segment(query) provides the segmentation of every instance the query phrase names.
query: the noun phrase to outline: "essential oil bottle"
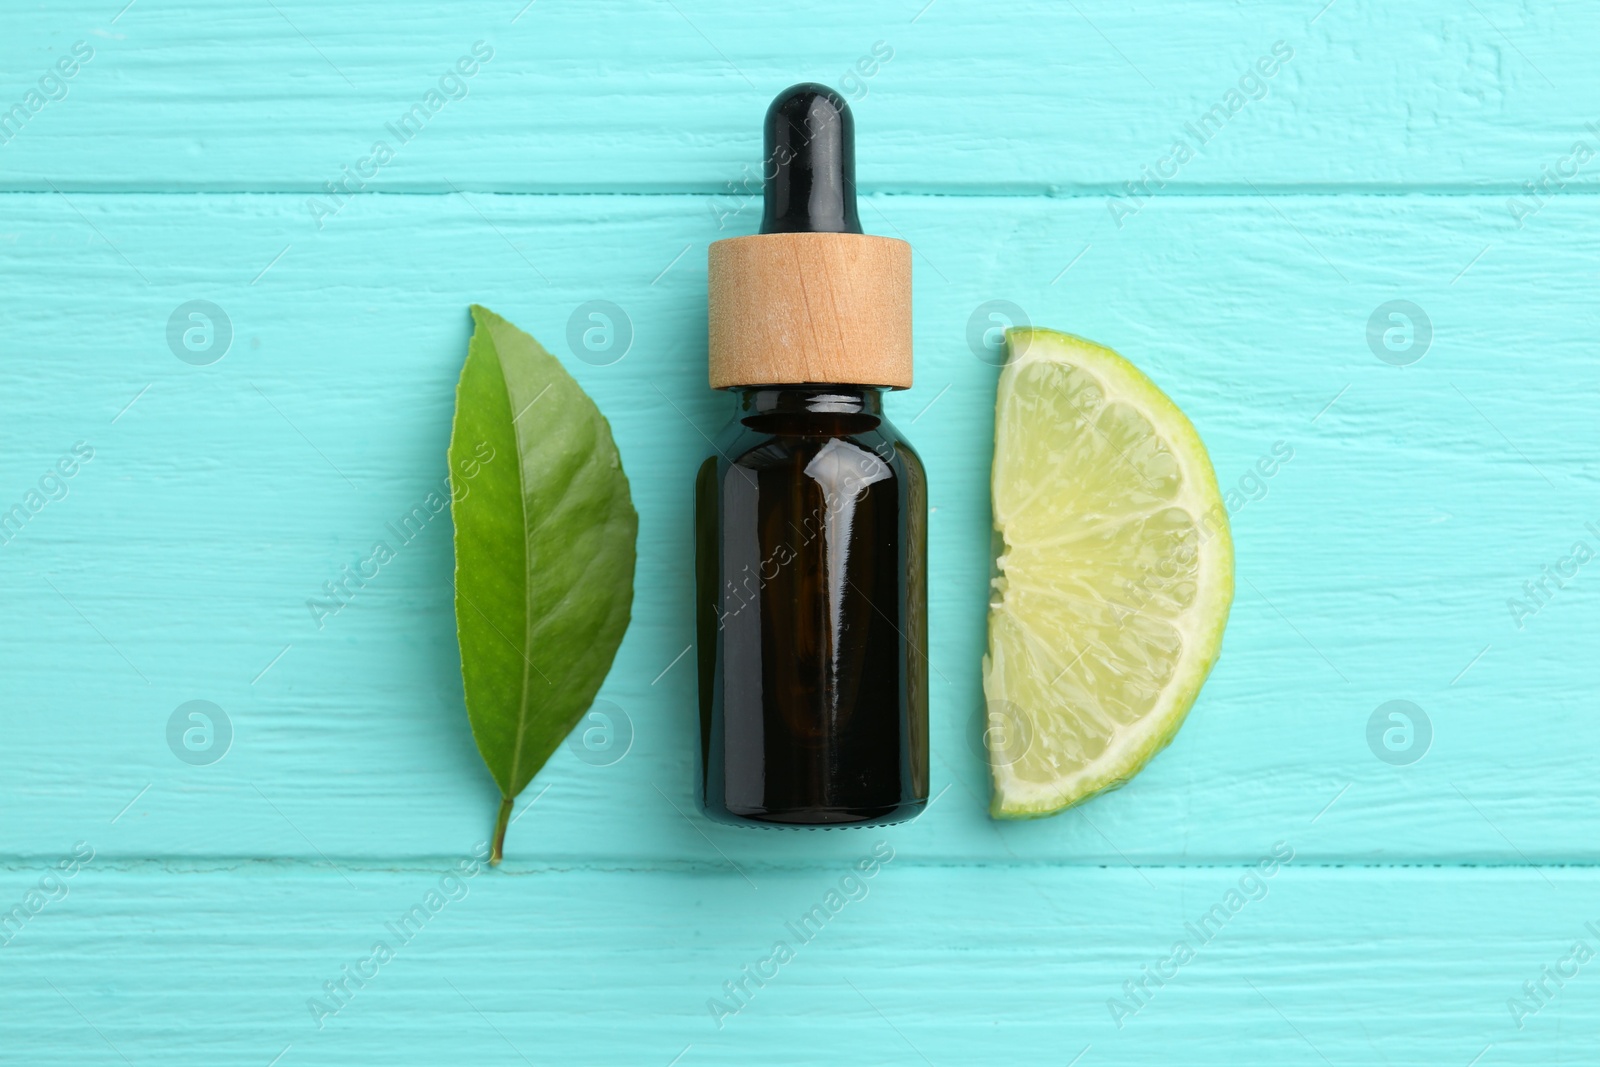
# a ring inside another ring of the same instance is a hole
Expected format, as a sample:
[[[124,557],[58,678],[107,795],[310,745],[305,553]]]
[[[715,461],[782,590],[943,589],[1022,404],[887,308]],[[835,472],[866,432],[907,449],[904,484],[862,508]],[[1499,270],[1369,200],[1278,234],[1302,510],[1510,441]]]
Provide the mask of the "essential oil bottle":
[[[884,414],[883,393],[912,385],[911,250],[906,242],[862,233],[854,184],[853,118],[843,98],[824,86],[807,83],[787,89],[772,102],[765,119],[764,211],[759,234],[714,242],[709,249],[709,384],[734,394],[735,412],[699,471],[696,485],[697,627],[700,703],[699,802],[707,817],[734,824],[815,827],[879,825],[913,818],[928,798],[926,482],[921,460]]]

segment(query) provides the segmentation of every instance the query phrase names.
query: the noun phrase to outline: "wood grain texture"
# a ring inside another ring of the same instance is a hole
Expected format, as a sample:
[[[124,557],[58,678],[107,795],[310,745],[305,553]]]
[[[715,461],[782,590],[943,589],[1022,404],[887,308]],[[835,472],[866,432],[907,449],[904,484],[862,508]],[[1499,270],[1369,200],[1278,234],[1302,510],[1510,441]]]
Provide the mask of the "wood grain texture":
[[[98,858],[0,950],[7,978],[5,1062],[146,1063],[339,1064],[374,1056],[401,1063],[565,1063],[810,1065],[838,1061],[876,1065],[1024,1062],[1135,1065],[1465,1064],[1493,1046],[1480,1062],[1550,1066],[1554,1049],[1583,1047],[1600,1025],[1593,961],[1571,974],[1575,941],[1595,950],[1595,871],[1343,869],[1285,867],[1240,885],[1254,867],[1127,872],[1062,868],[960,869],[902,866],[899,855],[869,878],[854,874],[855,851],[838,864],[752,876],[662,873],[486,873],[440,886],[453,861],[337,874],[256,864],[201,872],[167,868],[98,871]],[[323,989],[348,967],[369,976],[341,1005]],[[1,884],[14,897],[34,881],[33,872],[7,871]],[[438,910],[398,925],[434,891]],[[1536,1002],[1522,986],[1542,979],[1551,995]],[[381,967],[368,964],[379,941],[394,953]],[[1560,965],[1570,975],[1559,988],[1540,971]],[[1181,940],[1195,955],[1181,966],[1169,962]],[[750,996],[734,1000],[723,985],[744,980]],[[1123,983],[1144,981],[1148,996],[1130,997]],[[744,977],[746,966],[769,976],[763,987]],[[794,957],[775,967],[779,940]],[[1538,1011],[1513,1015],[1512,997]],[[710,1000],[739,1011],[714,1017]]]
[[[0,44],[0,320],[0,1063],[787,1064],[1548,1064],[1589,1062],[1600,1009],[1588,971],[1552,981],[1599,928],[1593,568],[1574,547],[1600,552],[1594,161],[1593,6],[1516,4],[1002,2],[820,3],[779,11],[721,0],[213,5],[75,2],[8,9]],[[706,389],[706,247],[758,224],[759,117],[774,91],[808,77],[840,84],[856,109],[865,228],[914,245],[916,387],[887,401],[930,470],[933,807],[915,823],[876,833],[768,834],[717,827],[694,815],[690,477],[729,404]],[[1178,740],[1125,789],[1048,821],[994,824],[977,736],[989,548],[992,329],[1022,319],[1114,345],[1170,392],[1205,437],[1230,504],[1239,588],[1221,661]],[[320,1031],[306,1005],[488,836],[497,796],[466,728],[451,618],[449,516],[433,512],[472,301],[507,315],[557,354],[611,419],[641,516],[635,619],[601,696],[629,742],[615,763],[559,751],[522,799],[505,870],[477,875]],[[895,857],[721,1030],[706,1005],[882,841]],[[1296,856],[1119,1029],[1109,1006],[1282,840]],[[1369,742],[1370,719],[1392,699],[1420,705],[1433,735],[1420,762],[1385,763]],[[223,708],[233,736],[219,763],[184,763],[169,724],[194,699]],[[348,579],[379,539],[397,550],[374,578]],[[65,883],[49,873],[82,840],[95,859]],[[1280,41],[1294,52],[1258,84],[1239,82]],[[1427,331],[1386,333],[1395,300]],[[94,54],[56,91],[77,41]]]
[[[916,247],[918,386],[889,400],[930,470],[934,789],[952,791],[906,838],[909,853],[940,861],[1203,862],[1240,860],[1241,829],[1303,823],[1337,798],[1304,848],[1324,861],[1596,862],[1597,784],[1576,752],[1595,742],[1589,591],[1581,574],[1517,630],[1506,603],[1590,532],[1596,430],[1587,199],[1556,205],[1539,235],[1501,234],[1498,198],[1171,198],[1115,239],[1096,232],[1097,206],[1081,200],[881,197],[866,204]],[[700,197],[498,197],[365,197],[320,233],[307,233],[296,196],[13,196],[8,251],[17,299],[6,304],[5,500],[19,500],[73,441],[91,441],[96,457],[0,553],[5,596],[32,609],[0,622],[0,664],[15,700],[12,785],[0,796],[4,850],[37,856],[115,815],[148,784],[109,848],[125,856],[391,856],[440,853],[485,826],[494,798],[465,731],[449,604],[449,530],[440,516],[402,544],[392,531],[441,481],[450,405],[474,299],[508,316],[558,351],[611,420],[642,516],[635,619],[602,695],[632,719],[633,749],[612,767],[557,754],[529,794],[551,787],[510,838],[514,861],[621,865],[715,859],[792,862],[851,853],[851,835],[748,834],[688,824],[692,734],[690,476],[729,406],[705,384],[705,246],[716,231]],[[989,544],[986,486],[995,371],[967,343],[974,311],[1002,297],[1034,320],[1113,344],[1150,372],[1194,419],[1232,496],[1240,589],[1222,659],[1180,739],[1126,790],[1059,819],[1001,828],[982,815],[988,780],[975,745]],[[179,764],[164,740],[169,715],[188,699],[216,701],[234,720],[234,751],[210,768]],[[234,348],[218,363],[198,368],[173,357],[164,331],[178,304],[202,296],[228,309]],[[1415,700],[1433,720],[1432,752],[1409,768],[1380,763],[1366,743],[1368,717],[1389,699]],[[1382,363],[1367,344],[1371,311],[1399,294],[1418,302],[1434,324],[1431,351],[1409,368]],[[627,309],[633,347],[618,363],[590,366],[569,347],[568,319],[592,298]],[[307,607],[382,539],[398,556],[332,616]],[[1270,478],[1256,472],[1277,441],[1293,452]]]
[[[838,84],[851,99],[865,143],[858,172],[865,188],[898,191],[1102,192],[1154,176],[1179,187],[1492,188],[1510,195],[1554,168],[1600,114],[1588,92],[1600,15],[1590,4],[1391,4],[1370,0],[1225,5],[1121,0],[862,3],[832,0],[786,8],[711,0],[592,0],[583,4],[489,0],[441,5],[365,0],[337,5],[301,0],[245,5],[140,2],[118,16],[119,3],[79,0],[10,11],[0,50],[8,108],[80,39],[95,57],[0,150],[0,184],[9,189],[318,190],[362,169],[371,191],[693,191],[722,194],[718,212],[759,191],[760,117],[774,93],[807,77]],[[389,132],[432,89],[439,103],[409,140]],[[494,51],[469,79],[438,84],[479,40]],[[395,152],[391,161],[361,165],[379,140]],[[1181,162],[1171,149],[1184,141],[1194,157]],[[1271,51],[1278,41],[1293,56],[1280,64]]]

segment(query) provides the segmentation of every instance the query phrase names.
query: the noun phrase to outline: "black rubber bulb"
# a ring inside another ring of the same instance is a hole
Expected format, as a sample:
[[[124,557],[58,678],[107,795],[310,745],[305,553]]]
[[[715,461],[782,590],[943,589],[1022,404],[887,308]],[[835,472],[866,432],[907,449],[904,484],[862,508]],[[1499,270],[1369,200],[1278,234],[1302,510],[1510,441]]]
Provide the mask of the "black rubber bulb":
[[[767,110],[764,127],[764,210],[760,233],[814,232],[863,233],[856,206],[853,118],[846,102],[836,91],[817,83],[800,83],[780,93]]]

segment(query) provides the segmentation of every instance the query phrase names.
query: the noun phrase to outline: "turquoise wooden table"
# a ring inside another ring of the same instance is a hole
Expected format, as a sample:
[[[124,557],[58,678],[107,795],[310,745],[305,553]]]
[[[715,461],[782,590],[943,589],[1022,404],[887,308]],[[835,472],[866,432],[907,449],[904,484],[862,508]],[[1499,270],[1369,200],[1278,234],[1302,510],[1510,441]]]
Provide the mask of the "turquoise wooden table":
[[[7,7],[0,44],[0,692],[0,1062],[20,1064],[1078,1064],[1593,1064],[1600,1009],[1600,793],[1596,639],[1600,108],[1592,89],[1600,9],[1502,0],[1388,5],[1371,0],[810,3],[776,13],[722,0],[395,2],[77,0]],[[854,102],[866,227],[915,245],[917,385],[888,402],[930,470],[933,807],[914,823],[878,831],[799,834],[722,829],[694,812],[690,500],[692,471],[729,404],[705,386],[706,245],[757,227],[760,113],[777,89],[806,78],[836,83]],[[1044,822],[993,823],[978,731],[989,543],[987,489],[995,370],[984,331],[1019,317],[1118,347],[1170,392],[1205,436],[1228,498],[1238,555],[1237,598],[1222,658],[1183,732],[1129,787]],[[611,418],[641,515],[635,619],[603,691],[597,747],[563,747],[520,800],[503,869],[477,863],[498,799],[465,725],[451,605],[449,514],[414,519],[377,575],[328,594],[439,487],[470,302],[487,304],[545,341]],[[596,300],[611,304],[612,336],[582,337]]]

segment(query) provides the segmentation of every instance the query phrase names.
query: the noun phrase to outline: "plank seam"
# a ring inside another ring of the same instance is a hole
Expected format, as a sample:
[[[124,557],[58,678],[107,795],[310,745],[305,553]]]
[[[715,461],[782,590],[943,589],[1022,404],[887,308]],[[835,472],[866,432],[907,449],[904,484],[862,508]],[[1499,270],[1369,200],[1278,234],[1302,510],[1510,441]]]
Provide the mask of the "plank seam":
[[[229,857],[106,858],[102,852],[95,857],[94,870],[123,873],[226,874],[248,869],[303,873],[311,872],[372,874],[431,873],[462,858],[455,855],[421,856],[387,860],[338,858],[330,861],[289,857],[268,859]],[[900,856],[895,866],[934,870],[1107,870],[1121,873],[1254,870],[1260,861],[1222,861],[1190,864],[1156,863],[1127,864],[1045,860],[1014,862],[916,860]],[[1303,861],[1296,856],[1294,870],[1500,870],[1529,873],[1569,869],[1581,871],[1600,870],[1600,861],[1571,861],[1542,864],[1483,861],[1409,861],[1381,862],[1341,860]],[[725,863],[693,862],[645,865],[598,863],[516,863],[509,860],[497,870],[516,877],[549,874],[726,874],[729,870]],[[763,873],[801,873],[827,869],[835,858],[816,858],[792,863],[741,861],[743,869]],[[55,865],[60,856],[0,857],[0,872],[28,873]]]
[[[1252,188],[1223,185],[1173,186],[1159,194],[1162,199],[1293,197],[1374,197],[1455,199],[1459,198],[1527,196],[1521,186],[1492,184],[1451,187],[1289,184]],[[346,199],[377,197],[450,197],[464,191],[486,196],[535,197],[615,197],[709,199],[727,195],[722,189],[649,190],[627,189],[499,189],[468,184],[455,189],[423,187],[368,191],[344,195]],[[1100,199],[1124,195],[1121,189],[1110,186],[1086,186],[1069,188],[1043,187],[1026,190],[916,188],[859,190],[864,197],[1027,200],[1042,199]],[[225,196],[302,197],[326,195],[321,188],[99,188],[60,182],[58,191],[76,196]],[[0,196],[53,196],[58,190],[0,186]],[[1600,196],[1600,183],[1590,187],[1563,189],[1558,197],[1581,199]]]

